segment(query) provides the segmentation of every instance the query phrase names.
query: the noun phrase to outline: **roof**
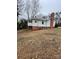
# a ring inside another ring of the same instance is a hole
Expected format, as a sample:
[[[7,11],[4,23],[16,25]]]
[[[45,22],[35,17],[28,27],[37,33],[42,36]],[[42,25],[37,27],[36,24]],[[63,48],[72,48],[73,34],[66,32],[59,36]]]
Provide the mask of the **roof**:
[[[40,17],[38,16],[29,20],[50,20],[49,16],[44,16]]]

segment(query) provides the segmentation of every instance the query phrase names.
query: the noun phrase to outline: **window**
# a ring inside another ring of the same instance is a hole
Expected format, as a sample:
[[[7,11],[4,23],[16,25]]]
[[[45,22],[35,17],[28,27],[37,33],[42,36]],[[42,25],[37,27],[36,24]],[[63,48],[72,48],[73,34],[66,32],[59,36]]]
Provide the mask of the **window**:
[[[35,22],[36,23],[37,23],[36,19]]]
[[[42,21],[42,24],[44,24],[44,21]]]
[[[32,20],[29,20],[29,23],[32,23]]]

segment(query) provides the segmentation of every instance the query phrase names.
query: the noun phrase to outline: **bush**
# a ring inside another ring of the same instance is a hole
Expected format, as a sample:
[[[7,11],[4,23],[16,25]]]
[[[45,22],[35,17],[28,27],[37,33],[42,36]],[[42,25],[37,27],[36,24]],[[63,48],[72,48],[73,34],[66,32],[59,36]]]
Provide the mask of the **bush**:
[[[21,19],[23,20],[18,21],[17,24],[17,30],[22,29],[27,29],[28,25],[27,27],[27,20]]]
[[[17,30],[21,29],[20,28],[20,22],[17,22]]]
[[[56,22],[55,27],[55,28],[60,27],[61,27],[61,23],[59,23],[57,24]]]
[[[55,25],[55,28],[59,27],[58,26],[57,22]]]

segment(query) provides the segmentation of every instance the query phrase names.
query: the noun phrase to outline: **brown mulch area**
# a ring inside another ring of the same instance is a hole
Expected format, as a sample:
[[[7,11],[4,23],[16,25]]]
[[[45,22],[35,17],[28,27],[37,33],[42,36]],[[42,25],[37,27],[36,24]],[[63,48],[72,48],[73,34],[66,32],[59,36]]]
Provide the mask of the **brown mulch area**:
[[[17,59],[61,59],[61,29],[59,28],[55,29],[53,33],[50,29],[45,30],[31,31],[23,31],[21,32],[22,31],[19,32],[18,30],[17,35]]]

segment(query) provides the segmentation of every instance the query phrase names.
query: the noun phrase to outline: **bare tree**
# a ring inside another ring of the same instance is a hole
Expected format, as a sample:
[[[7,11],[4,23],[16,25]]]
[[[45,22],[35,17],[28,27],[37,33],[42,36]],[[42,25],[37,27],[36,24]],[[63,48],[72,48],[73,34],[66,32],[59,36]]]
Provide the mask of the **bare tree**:
[[[31,10],[30,12],[31,6],[30,0],[26,0],[25,9],[26,14],[27,14],[28,19],[30,19],[30,16],[31,12],[30,14]]]
[[[22,11],[24,7],[24,1],[22,0],[17,0],[17,18],[20,17],[18,16],[22,14]],[[17,19],[17,20],[18,20],[18,19]]]
[[[26,0],[26,4],[25,11],[27,15],[28,19],[33,18],[38,14],[39,10],[39,0]]]
[[[32,12],[31,17],[34,18],[35,18],[35,17],[38,13],[40,8],[38,7],[40,7],[39,0],[32,0],[31,3],[31,8]]]

